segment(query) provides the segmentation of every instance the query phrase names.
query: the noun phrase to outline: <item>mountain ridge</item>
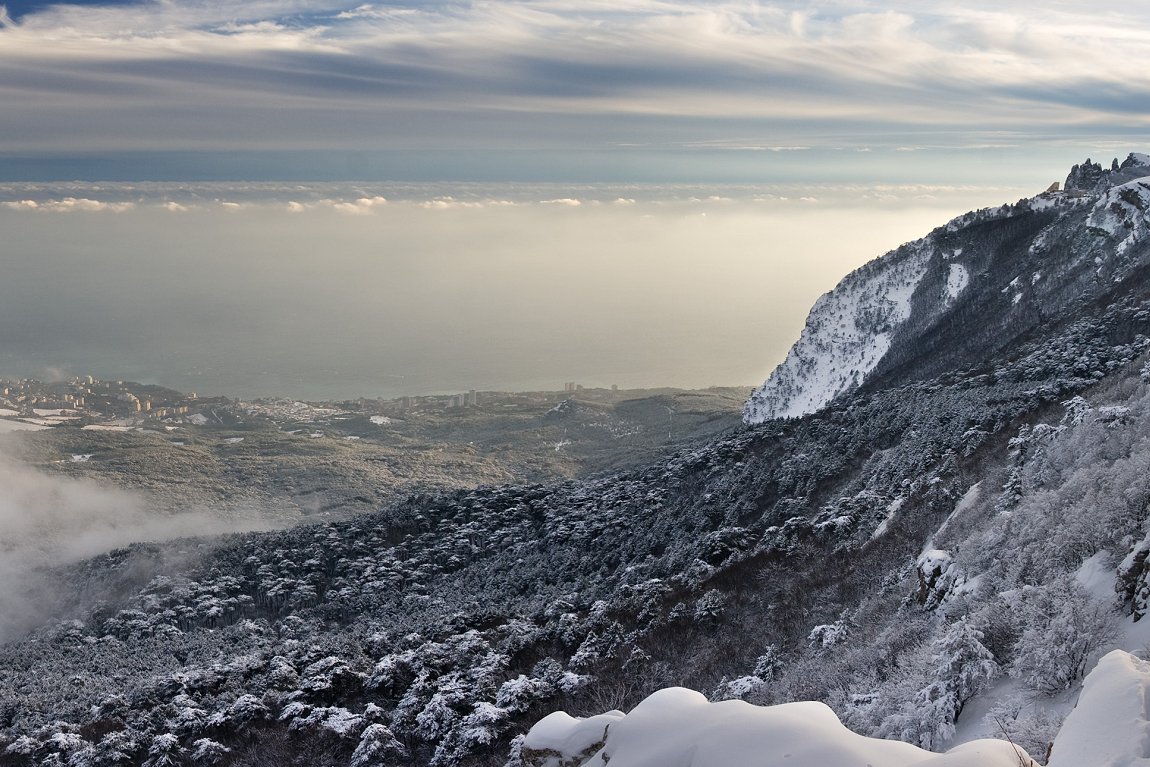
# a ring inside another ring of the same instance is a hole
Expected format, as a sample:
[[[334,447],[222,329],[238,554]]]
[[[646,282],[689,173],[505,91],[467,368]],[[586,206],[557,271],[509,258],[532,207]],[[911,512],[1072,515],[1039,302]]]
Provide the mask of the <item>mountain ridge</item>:
[[[1064,191],[1049,191],[1014,203],[964,214],[852,272],[814,304],[798,341],[764,384],[755,390],[743,408],[745,423],[804,415],[855,389],[922,380],[988,359],[1052,321],[1065,323],[1092,301],[1108,301],[1120,293],[1121,283],[1150,262],[1147,234],[1147,211],[1150,207],[1150,156],[1134,153],[1107,171],[1089,160],[1070,169]],[[1053,274],[1051,264],[1062,266]]]

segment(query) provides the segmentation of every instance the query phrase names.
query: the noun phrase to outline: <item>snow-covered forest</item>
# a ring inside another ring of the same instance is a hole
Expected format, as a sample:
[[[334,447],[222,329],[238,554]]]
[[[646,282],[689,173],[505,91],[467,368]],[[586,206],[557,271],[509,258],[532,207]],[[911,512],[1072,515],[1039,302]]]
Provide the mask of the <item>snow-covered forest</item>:
[[[1075,700],[1116,699],[1110,679],[1150,678],[1142,664],[1114,648],[1143,653],[1150,639],[1150,563],[1150,259],[1144,201],[1132,176],[1150,164],[1134,155],[1111,171],[1075,168],[1071,191],[968,215],[864,269],[867,280],[931,247],[897,311],[870,312],[853,289],[828,322],[835,295],[819,304],[784,382],[789,404],[811,409],[793,419],[772,416],[769,384],[749,403],[747,427],[639,470],[553,485],[512,485],[406,498],[348,521],[215,539],[137,545],[43,575],[68,596],[67,614],[0,648],[0,765],[437,765],[715,765],[757,752],[755,728],[785,727],[791,716],[817,739],[833,729],[844,752],[810,750],[809,738],[787,740],[797,767],[837,763],[845,752],[879,765],[930,764],[918,749],[954,752],[946,765],[1083,764],[1083,753],[1113,767],[1141,764],[1142,753],[1101,754],[1121,739],[1090,745],[1102,719],[1145,729],[1145,712],[1074,710]],[[848,311],[870,318],[885,347],[857,376],[820,376],[839,346],[866,343]],[[802,395],[803,381],[835,382],[836,389]],[[686,739],[676,717],[695,721],[698,738]],[[886,284],[904,286],[910,272],[902,266]],[[1082,682],[1104,655],[1101,681]]]

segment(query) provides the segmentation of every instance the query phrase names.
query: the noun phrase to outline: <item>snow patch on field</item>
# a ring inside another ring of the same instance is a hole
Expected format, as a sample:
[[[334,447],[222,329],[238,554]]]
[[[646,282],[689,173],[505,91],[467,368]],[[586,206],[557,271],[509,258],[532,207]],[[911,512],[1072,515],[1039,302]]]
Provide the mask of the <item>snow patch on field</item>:
[[[46,425],[30,423],[25,421],[15,420],[0,419],[0,434],[22,431],[35,431],[50,428]]]

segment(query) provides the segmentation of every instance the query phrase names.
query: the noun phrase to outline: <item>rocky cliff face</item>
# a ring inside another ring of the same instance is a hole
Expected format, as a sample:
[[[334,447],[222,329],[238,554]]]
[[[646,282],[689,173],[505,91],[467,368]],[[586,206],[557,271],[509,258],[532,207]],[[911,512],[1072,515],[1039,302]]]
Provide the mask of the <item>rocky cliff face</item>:
[[[1070,171],[1063,191],[1048,192],[1010,204],[966,214],[852,272],[813,306],[802,334],[785,360],[744,405],[744,420],[749,423],[796,417],[817,411],[840,395],[859,389],[897,385],[979,365],[1037,332],[1069,322],[1091,307],[1142,288],[1138,277],[1150,264],[1150,155],[1134,154],[1107,169],[1088,160]]]

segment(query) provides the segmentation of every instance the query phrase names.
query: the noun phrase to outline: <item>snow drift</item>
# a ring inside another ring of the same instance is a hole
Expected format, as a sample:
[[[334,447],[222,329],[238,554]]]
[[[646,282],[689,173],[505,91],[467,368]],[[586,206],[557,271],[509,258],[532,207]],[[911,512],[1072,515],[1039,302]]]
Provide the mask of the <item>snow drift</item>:
[[[1150,767],[1150,681],[1150,664],[1124,651],[1116,650],[1105,655],[1087,677],[1077,706],[1069,715],[1053,744],[1049,767]]]
[[[970,741],[943,753],[933,753],[903,742],[865,737],[846,729],[829,707],[817,702],[799,702],[763,707],[736,700],[712,703],[699,693],[682,688],[667,688],[650,695],[628,714],[615,711],[582,720],[557,711],[538,722],[523,739],[519,757],[524,767],[653,767],[748,767],[781,765],[795,767],[1037,767],[1037,763],[1016,746],[1004,740],[985,739]],[[1116,649],[1104,656],[1086,678],[1079,700],[1054,742],[1048,767],[1150,767],[1150,662]]]
[[[626,715],[616,712],[579,720],[559,711],[536,723],[523,742],[521,752],[522,763],[531,767],[603,767],[609,763],[613,767],[722,767],[784,764],[789,767],[1017,767],[1035,764],[1007,741],[985,740],[971,741],[941,755],[928,752],[904,742],[863,737],[846,729],[828,706],[814,702],[800,702],[764,707],[737,700],[710,703],[702,694],[682,688],[667,688],[652,694]]]

